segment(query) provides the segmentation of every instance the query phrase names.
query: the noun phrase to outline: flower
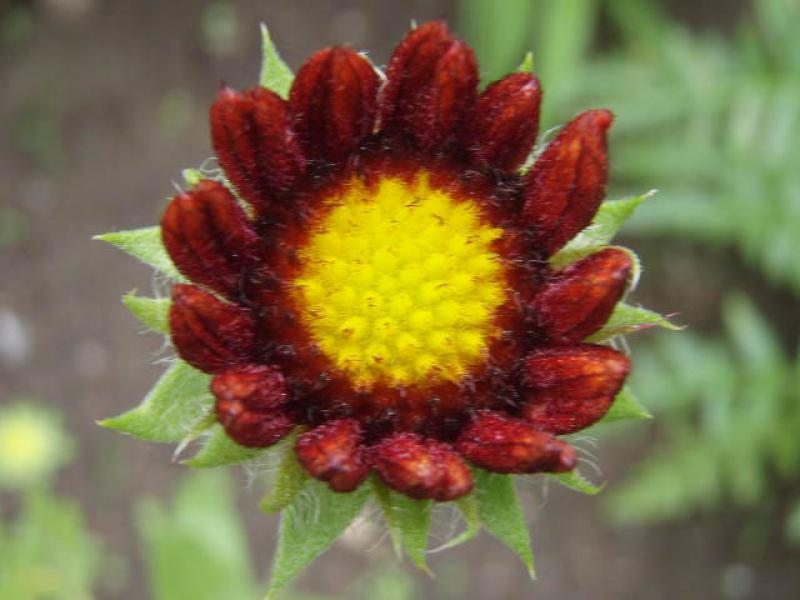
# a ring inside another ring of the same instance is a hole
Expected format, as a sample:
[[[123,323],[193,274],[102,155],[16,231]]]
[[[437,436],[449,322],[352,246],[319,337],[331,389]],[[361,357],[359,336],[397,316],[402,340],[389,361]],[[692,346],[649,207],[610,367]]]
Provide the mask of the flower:
[[[628,358],[609,347],[583,342],[605,323],[626,288],[632,265],[627,252],[609,247],[556,271],[547,260],[590,223],[604,196],[607,173],[606,132],[613,118],[607,110],[590,110],[569,121],[528,171],[521,170],[536,140],[541,92],[535,76],[518,71],[478,92],[478,72],[472,49],[452,36],[443,22],[430,22],[411,31],[395,50],[384,76],[363,56],[342,46],[320,50],[301,66],[287,100],[264,88],[221,91],[210,110],[212,144],[229,184],[206,179],[171,201],[161,221],[164,247],[188,283],[173,287],[169,331],[180,358],[211,375],[217,417],[231,439],[245,446],[268,447],[302,425],[295,447],[300,464],[339,493],[353,491],[373,472],[389,487],[413,498],[449,501],[469,493],[473,484],[469,464],[500,473],[566,472],[575,468],[575,450],[559,436],[589,427],[606,413],[629,372]]]

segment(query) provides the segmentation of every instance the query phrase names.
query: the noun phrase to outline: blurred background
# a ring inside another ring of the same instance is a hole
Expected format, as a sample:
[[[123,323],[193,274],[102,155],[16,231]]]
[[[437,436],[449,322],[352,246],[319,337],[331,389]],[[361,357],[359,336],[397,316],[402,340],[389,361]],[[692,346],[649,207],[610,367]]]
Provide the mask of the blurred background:
[[[436,599],[757,599],[800,598],[800,99],[800,0],[410,0],[402,2],[295,0],[241,1],[1,0],[0,7],[0,599],[245,600],[258,597],[273,552],[277,518],[258,514],[259,472],[236,469],[195,473],[172,461],[173,448],[128,439],[93,424],[136,404],[164,369],[162,339],[146,334],[120,302],[122,292],[153,288],[151,270],[90,237],[94,234],[155,224],[184,166],[198,166],[211,155],[205,114],[221,81],[242,89],[256,84],[259,64],[259,22],[266,22],[283,57],[295,68],[322,44],[349,43],[382,65],[411,22],[443,17],[477,49],[486,83],[515,68],[530,49],[545,92],[543,132],[588,107],[609,107],[618,115],[611,136],[613,171],[610,198],[659,189],[625,228],[622,242],[639,250],[647,270],[633,299],[688,326],[686,332],[651,331],[632,338],[637,396],[655,413],[655,421],[594,428],[585,444],[596,456],[593,480],[608,482],[601,496],[590,498],[534,480],[525,490],[540,578],[532,583],[511,553],[485,535],[458,549],[431,556],[435,581],[395,563],[380,526],[365,524],[351,532],[303,576],[285,598],[383,600]]]

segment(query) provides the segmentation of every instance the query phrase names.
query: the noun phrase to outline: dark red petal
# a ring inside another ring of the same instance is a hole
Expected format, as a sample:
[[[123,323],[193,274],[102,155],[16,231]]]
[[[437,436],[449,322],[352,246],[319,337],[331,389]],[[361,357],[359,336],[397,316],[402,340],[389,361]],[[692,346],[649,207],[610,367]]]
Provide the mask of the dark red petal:
[[[473,121],[468,126],[469,130],[467,145],[475,162],[479,165],[492,167],[511,172],[521,167],[532,149],[538,132],[541,94],[539,82],[533,75],[526,73],[514,73],[492,84],[480,95],[474,113]]]
[[[569,444],[521,420],[504,416],[498,413],[486,411],[478,414],[463,431],[456,444],[457,450],[469,461],[482,468],[492,471],[506,473],[563,472],[572,470],[575,465],[575,451]]]
[[[283,406],[286,401],[286,390],[283,375],[276,369],[263,365],[250,365],[216,374],[212,380],[211,389],[216,398],[216,412],[218,421],[223,425],[229,437],[241,445],[252,447],[266,447],[275,443],[290,432],[295,425],[292,419],[284,413]]]
[[[162,238],[167,251],[180,272],[192,281],[206,286],[230,298],[235,298],[239,293],[243,277],[249,268],[254,265],[257,257],[258,239],[245,214],[229,191],[219,183],[211,181],[202,181],[191,191],[175,196],[168,206],[161,221]]]
[[[444,23],[437,21],[425,24],[410,32],[395,50],[387,69],[387,83],[383,91],[380,105],[381,127],[390,137],[409,137],[423,150],[433,151],[458,139],[467,116],[474,106],[478,80],[477,66],[473,51],[468,46],[452,37]]]
[[[293,116],[294,130],[305,156],[311,160],[335,163],[344,161],[366,136],[372,132],[375,118],[376,98],[379,81],[377,74],[367,59],[352,50],[344,48],[328,48],[315,53],[299,70],[292,86],[289,103]]]
[[[469,493],[473,484],[471,473],[466,465],[450,445],[433,439],[427,439],[412,433],[397,433],[383,440],[371,449],[372,465],[381,480],[392,489],[416,499],[431,499],[439,501],[450,501]]]
[[[342,419],[326,423],[300,436],[297,442],[296,449],[298,460],[311,475],[328,483],[333,490],[339,492],[349,492],[355,490],[367,477],[369,470],[364,459],[361,445],[362,431],[360,423],[353,419]]]
[[[219,372],[232,366],[250,363],[255,344],[255,323],[248,311],[238,305],[225,302],[198,287],[189,285],[176,285],[172,292],[172,305],[170,311],[170,327],[172,340],[180,357],[198,369],[211,373]]]
[[[556,138],[549,144],[525,178],[525,201],[523,212],[526,222],[535,229],[535,243],[550,256],[589,224],[604,196],[607,179],[607,160],[606,133],[614,117],[608,110],[591,110],[582,113],[566,125]]]
[[[633,263],[627,252],[614,248],[608,248],[578,261],[557,274],[533,300],[531,307],[540,331],[552,341],[562,343],[575,343],[580,342],[603,326],[624,292]]]
[[[260,215],[270,216],[274,213],[276,203],[290,190],[304,170],[305,160],[290,125],[290,116],[287,103],[274,93],[264,88],[257,88],[241,93],[225,87],[219,94],[210,111],[212,140],[219,162],[229,179],[245,200],[252,204]]]
[[[622,354],[608,347],[587,344],[572,347],[548,348],[536,351],[527,358],[525,381],[528,390],[525,394],[526,403],[522,412],[526,419],[538,428],[558,434],[572,433],[589,426],[606,414],[630,370],[629,360]]]

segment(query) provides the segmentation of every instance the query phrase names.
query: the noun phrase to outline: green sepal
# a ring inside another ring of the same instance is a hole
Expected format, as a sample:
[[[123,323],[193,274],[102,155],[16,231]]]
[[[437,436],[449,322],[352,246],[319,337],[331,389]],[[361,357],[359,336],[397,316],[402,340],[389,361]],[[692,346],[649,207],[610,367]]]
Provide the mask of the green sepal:
[[[180,274],[167,253],[161,238],[161,230],[159,226],[152,226],[139,229],[107,233],[95,236],[93,239],[101,240],[111,244],[155,269],[159,272],[175,280],[181,281],[185,280]]]
[[[561,484],[571,489],[587,495],[595,495],[602,491],[606,484],[595,485],[576,470],[564,473],[552,473],[547,475],[556,480]]]
[[[605,325],[599,330],[584,341],[594,343],[605,341],[615,336],[628,334],[651,327],[659,327],[675,331],[683,329],[682,327],[671,322],[665,317],[654,311],[647,309],[630,305],[620,302],[616,306]]]
[[[528,528],[512,475],[492,473],[479,469],[473,469],[475,484],[474,493],[480,519],[485,529],[511,549],[525,564],[531,577],[535,579],[534,558]]]
[[[295,442],[299,433],[297,429],[280,443],[279,451],[281,455],[273,486],[260,502],[260,509],[266,513],[275,513],[279,512],[291,504],[305,485],[309,477],[307,473],[297,459],[295,448]]]
[[[186,184],[191,188],[195,187],[199,182],[206,178],[206,177],[201,170],[194,168],[185,168],[182,172],[182,176]]]
[[[209,390],[210,376],[197,370],[178,358],[163,374],[139,406],[118,416],[98,421],[99,425],[145,440],[160,442],[180,442],[195,430],[196,423],[205,417],[211,408],[213,400]]]
[[[433,576],[426,562],[426,554],[428,537],[430,526],[432,502],[428,500],[416,500],[395,492],[387,487],[374,476],[369,479],[373,494],[381,509],[392,539],[395,552],[400,559],[404,550],[414,564],[428,575]]]
[[[294,78],[292,71],[280,56],[273,43],[267,27],[262,22],[261,26],[262,42],[262,61],[260,75],[260,85],[274,92],[285,99],[288,98],[289,91]]]
[[[251,448],[242,446],[233,441],[226,433],[224,429],[219,423],[214,423],[210,429],[208,435],[199,451],[191,458],[182,462],[186,465],[197,468],[210,468],[244,463],[257,457],[264,452],[265,448]]]
[[[460,498],[456,501],[457,506],[466,526],[465,530],[445,543],[441,546],[437,548],[437,552],[460,545],[476,537],[480,531],[481,525],[477,502],[473,492],[468,495]]]
[[[633,213],[638,206],[655,194],[655,189],[647,193],[618,200],[607,201],[601,204],[590,225],[568,243],[549,260],[553,268],[561,268],[602,249],[610,243],[622,226]],[[639,280],[636,275],[633,280]]]
[[[532,51],[527,51],[522,61],[516,70],[517,72],[526,73],[533,73],[534,69],[534,56]]]
[[[343,532],[360,513],[369,496],[370,486],[366,483],[354,492],[341,494],[331,491],[326,484],[308,477],[302,490],[283,511],[279,528],[277,548],[265,600],[273,600],[288,583],[303,572],[308,565],[326,550]]]
[[[606,423],[624,420],[639,419],[648,419],[652,418],[651,413],[642,405],[631,391],[629,387],[625,386],[617,395],[608,411],[602,419],[597,423]]]
[[[132,292],[123,295],[122,301],[132,314],[149,329],[155,332],[167,335],[169,332],[169,313],[171,302],[169,298],[155,298],[139,296]]]

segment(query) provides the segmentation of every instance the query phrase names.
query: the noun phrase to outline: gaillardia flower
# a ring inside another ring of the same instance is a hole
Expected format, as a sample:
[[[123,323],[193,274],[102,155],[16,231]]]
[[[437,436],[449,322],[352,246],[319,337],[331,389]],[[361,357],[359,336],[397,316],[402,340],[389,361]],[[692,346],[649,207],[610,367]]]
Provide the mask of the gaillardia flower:
[[[561,437],[592,425],[606,413],[629,372],[628,358],[612,348],[583,342],[604,324],[625,290],[632,266],[628,252],[609,247],[556,271],[547,260],[589,224],[603,199],[607,176],[606,134],[613,117],[606,109],[583,112],[565,126],[527,171],[522,170],[536,141],[541,89],[532,73],[516,72],[478,91],[478,72],[472,49],[454,37],[440,21],[414,28],[396,48],[384,75],[363,56],[345,47],[326,48],[313,55],[298,72],[287,100],[261,86],[241,93],[224,87],[210,109],[212,143],[228,184],[206,179],[173,199],[161,219],[163,242],[174,264],[189,283],[174,286],[168,326],[179,357],[210,375],[217,419],[231,438],[242,446],[268,447],[302,426],[295,448],[301,466],[338,492],[354,491],[372,471],[389,487],[412,498],[449,501],[470,493],[473,483],[470,465],[501,473],[567,472],[575,468],[575,450]]]

